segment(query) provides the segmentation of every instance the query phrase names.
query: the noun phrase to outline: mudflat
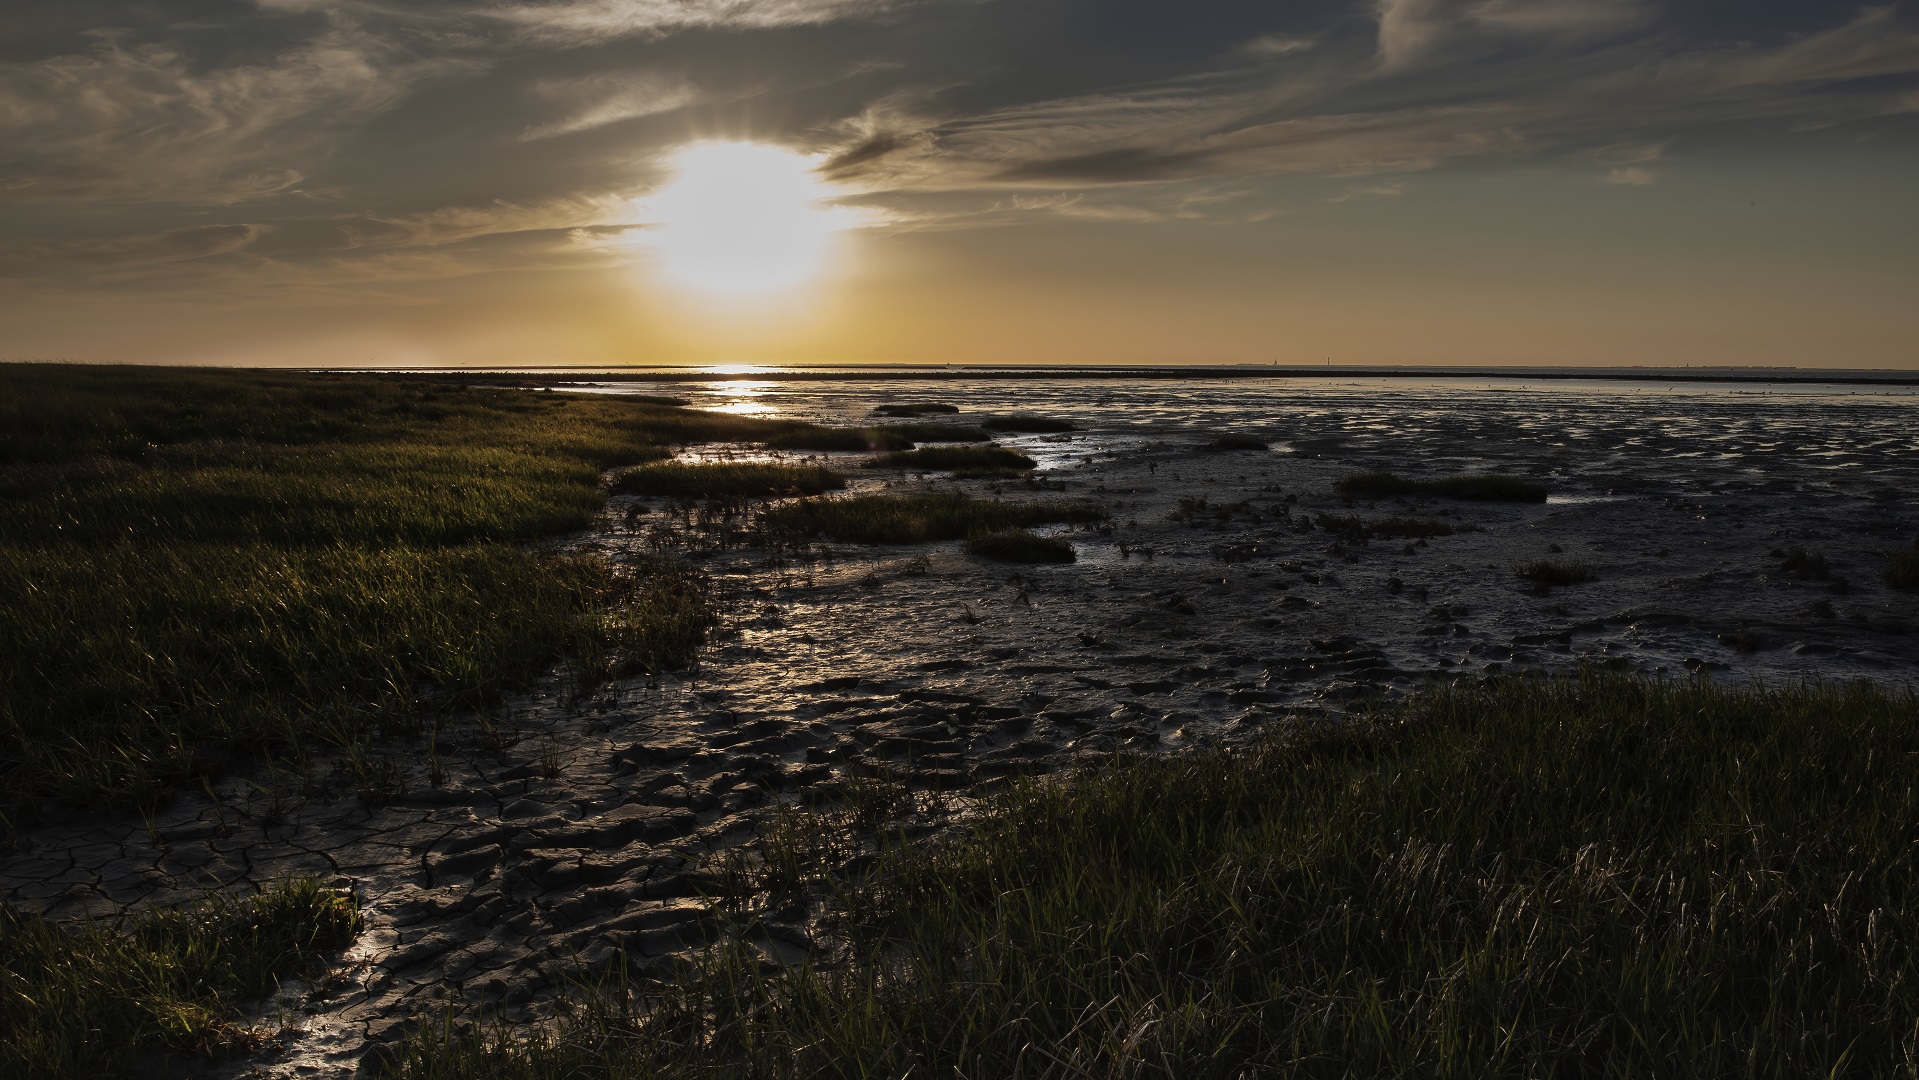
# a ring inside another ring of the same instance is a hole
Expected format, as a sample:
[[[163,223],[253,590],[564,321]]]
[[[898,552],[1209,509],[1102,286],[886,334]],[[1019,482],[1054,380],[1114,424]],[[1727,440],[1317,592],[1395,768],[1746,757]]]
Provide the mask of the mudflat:
[[[782,463],[833,470],[847,487],[822,499],[953,495],[1020,505],[1068,501],[1099,511],[1027,528],[1071,547],[1072,561],[1008,562],[967,552],[965,539],[868,545],[766,523],[792,500],[646,496],[611,493],[593,526],[551,545],[619,565],[673,556],[705,574],[724,619],[696,672],[582,684],[561,674],[380,750],[379,783],[328,781],[324,754],[300,777],[243,768],[146,816],[98,813],[32,830],[0,863],[7,902],[61,918],[97,917],[302,873],[352,886],[367,926],[327,985],[289,984],[274,1005],[292,1019],[279,1049],[234,1067],[271,1075],[350,1070],[399,1040],[415,1018],[444,1008],[537,1011],[588,972],[671,973],[717,938],[712,857],[752,837],[776,808],[841,797],[864,784],[888,784],[926,830],[1008,782],[1129,751],[1156,754],[1246,741],[1274,722],[1403,698],[1435,682],[1596,668],[1657,678],[1769,684],[1868,679],[1898,688],[1919,668],[1919,598],[1890,584],[1887,570],[1919,532],[1919,397],[1850,387],[1652,387],[1618,384],[1369,383],[1070,382],[938,386],[957,413],[925,412],[921,424],[1019,413],[1062,422],[993,436],[1038,465],[1030,474],[963,476],[861,451],[776,451],[754,442],[684,446],[676,462]],[[883,384],[766,382],[672,386],[701,410],[854,427],[897,394]],[[1454,497],[1438,480],[1493,475],[1543,486],[1544,502]],[[762,920],[759,941],[769,957],[796,962],[815,945],[805,918]],[[1385,472],[1413,483],[1395,494],[1340,488],[1343,479]]]

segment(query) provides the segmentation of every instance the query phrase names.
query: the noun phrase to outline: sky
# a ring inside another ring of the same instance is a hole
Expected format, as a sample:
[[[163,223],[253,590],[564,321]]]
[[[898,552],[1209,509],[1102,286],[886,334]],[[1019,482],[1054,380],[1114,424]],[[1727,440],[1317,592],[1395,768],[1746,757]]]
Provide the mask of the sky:
[[[1919,3],[1746,0],[12,0],[0,9],[0,359],[327,366],[906,363],[1767,365],[1919,369]]]

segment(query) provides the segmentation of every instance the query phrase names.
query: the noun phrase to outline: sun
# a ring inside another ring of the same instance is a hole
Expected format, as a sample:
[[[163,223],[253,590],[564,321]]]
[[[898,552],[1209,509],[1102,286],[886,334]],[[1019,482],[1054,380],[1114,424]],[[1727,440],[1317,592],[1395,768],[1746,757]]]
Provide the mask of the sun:
[[[639,241],[655,253],[664,272],[686,285],[714,293],[759,293],[793,288],[815,280],[830,262],[837,233],[846,227],[844,213],[827,204],[834,192],[816,176],[814,159],[776,146],[749,142],[708,141],[688,144],[671,157],[672,178],[663,188],[640,201],[641,214],[652,226],[640,232]]]

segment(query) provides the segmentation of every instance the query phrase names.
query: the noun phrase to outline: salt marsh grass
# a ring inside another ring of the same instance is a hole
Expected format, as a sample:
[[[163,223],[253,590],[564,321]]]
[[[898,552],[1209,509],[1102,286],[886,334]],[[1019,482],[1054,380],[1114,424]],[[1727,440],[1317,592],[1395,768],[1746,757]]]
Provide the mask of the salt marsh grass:
[[[994,561],[1031,564],[1068,563],[1076,560],[1075,550],[1070,542],[1052,537],[1043,537],[1021,528],[989,532],[972,537],[967,541],[966,550],[968,554]]]
[[[1919,864],[1919,787],[1909,763],[1919,751],[1919,700],[1861,685],[1763,690],[1595,676],[1461,683],[1343,718],[1282,722],[1248,748],[1117,761],[1056,781],[1014,787],[952,836],[887,844],[869,870],[840,879],[850,958],[837,966],[769,969],[745,942],[720,948],[692,973],[641,1000],[614,990],[554,1027],[421,1037],[399,1065],[407,1080],[756,1076],[1355,1077],[1911,1077],[1919,1063]]]
[[[655,462],[618,474],[613,483],[613,490],[625,494],[682,498],[729,499],[813,495],[846,487],[844,477],[821,466],[764,463],[709,463]]]
[[[872,411],[874,415],[905,418],[913,418],[928,415],[947,415],[959,413],[960,409],[953,404],[926,402],[911,402],[909,403],[891,403],[878,405]]]
[[[153,909],[114,924],[58,926],[36,916],[0,908],[0,1075],[41,1080],[76,1080],[105,1076],[180,1074],[190,1059],[221,1056],[256,1048],[268,1035],[248,1025],[240,1006],[271,993],[282,979],[316,973],[327,955],[348,943],[360,927],[360,915],[351,897],[323,890],[311,878],[280,883],[257,895],[239,899],[217,899],[193,908]],[[155,1067],[170,1060],[176,1068]]]
[[[982,533],[1049,523],[1082,523],[1103,520],[1106,512],[1094,504],[1063,500],[1015,502],[958,495],[933,494],[905,496],[878,495],[808,499],[768,509],[762,520],[768,529],[804,536],[823,536],[838,542],[878,544],[910,544],[962,539]]]
[[[882,455],[870,462],[875,467],[931,470],[980,471],[1016,473],[1035,469],[1037,462],[1024,454],[1004,446],[970,445],[936,446]]]
[[[0,483],[10,494],[0,526],[0,833],[54,801],[145,800],[246,753],[287,753],[419,723],[423,706],[470,705],[530,680],[565,652],[591,657],[595,670],[685,665],[710,622],[688,614],[705,600],[696,578],[667,566],[620,571],[593,558],[527,553],[526,542],[587,526],[600,506],[599,474],[610,466],[664,457],[671,442],[762,437],[785,426],[600,397],[473,387],[416,378],[42,366],[0,367]]]

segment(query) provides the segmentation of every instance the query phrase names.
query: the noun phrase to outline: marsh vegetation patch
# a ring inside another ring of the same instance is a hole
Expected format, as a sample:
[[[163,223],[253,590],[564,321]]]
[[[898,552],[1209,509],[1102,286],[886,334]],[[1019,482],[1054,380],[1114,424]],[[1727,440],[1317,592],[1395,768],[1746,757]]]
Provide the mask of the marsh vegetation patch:
[[[1036,460],[1018,451],[999,446],[966,444],[962,445],[926,447],[882,455],[872,460],[873,467],[927,470],[946,470],[976,473],[1018,473],[1037,468]]]
[[[965,549],[968,554],[999,562],[1039,564],[1074,562],[1077,557],[1071,542],[1053,537],[1044,537],[1022,529],[1009,529],[989,532],[969,538]]]
[[[959,407],[948,403],[922,402],[906,402],[904,403],[885,403],[874,407],[872,411],[873,415],[904,418],[913,418],[930,415],[951,415],[960,412]]]
[[[624,471],[615,477],[611,489],[620,494],[680,498],[755,498],[781,496],[808,496],[845,488],[845,478],[822,466],[764,463],[696,462],[655,462]]]
[[[248,1023],[242,1007],[269,994],[285,979],[315,975],[360,930],[360,914],[352,897],[321,888],[312,878],[281,882],[252,897],[212,899],[192,907],[153,909],[113,923],[64,925],[0,906],[0,1075],[56,1080],[143,1074],[164,1060],[185,1069],[193,1059],[216,1058],[255,1049],[269,1034]]]

